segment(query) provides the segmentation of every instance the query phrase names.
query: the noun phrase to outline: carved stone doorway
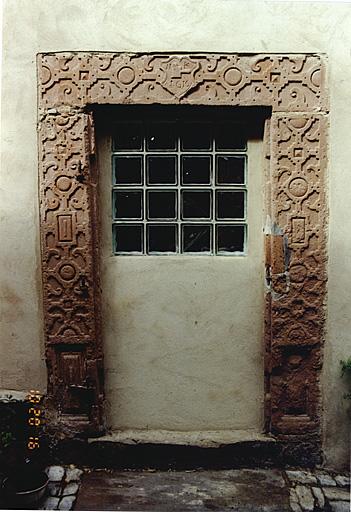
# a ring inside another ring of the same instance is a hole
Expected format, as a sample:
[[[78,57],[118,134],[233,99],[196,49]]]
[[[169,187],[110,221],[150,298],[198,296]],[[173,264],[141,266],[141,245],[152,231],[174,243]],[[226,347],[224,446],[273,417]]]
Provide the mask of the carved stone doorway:
[[[325,189],[327,109],[323,56],[317,55],[240,55],[236,54],[142,55],[79,52],[38,55],[39,97],[39,148],[42,266],[46,354],[48,370],[48,400],[51,412],[60,428],[68,427],[75,433],[96,433],[103,430],[103,355],[100,324],[99,246],[97,212],[98,174],[95,163],[94,105],[137,104],[168,104],[262,106],[272,108],[272,115],[265,128],[266,184],[266,304],[264,341],[265,345],[265,415],[266,431],[281,439],[320,440],[321,412],[320,376],[321,372],[326,281],[326,206]]]

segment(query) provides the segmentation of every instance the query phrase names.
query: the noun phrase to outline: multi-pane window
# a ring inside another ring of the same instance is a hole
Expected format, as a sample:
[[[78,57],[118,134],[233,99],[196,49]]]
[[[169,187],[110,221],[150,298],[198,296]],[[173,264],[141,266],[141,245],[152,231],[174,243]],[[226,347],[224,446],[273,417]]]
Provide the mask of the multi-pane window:
[[[114,127],[112,146],[113,187],[112,192],[113,248],[115,254],[152,254],[239,255],[245,253],[247,233],[246,213],[247,209],[247,148],[245,131],[241,125],[229,120],[208,119],[197,121],[186,119],[156,119],[117,123]]]

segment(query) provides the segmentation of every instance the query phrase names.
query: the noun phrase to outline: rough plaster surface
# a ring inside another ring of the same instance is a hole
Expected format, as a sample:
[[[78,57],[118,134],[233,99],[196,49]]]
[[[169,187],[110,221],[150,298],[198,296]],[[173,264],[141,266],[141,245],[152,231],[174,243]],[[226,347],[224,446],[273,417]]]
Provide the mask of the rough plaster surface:
[[[229,429],[254,429],[259,433],[263,427],[263,353],[262,338],[264,305],[263,222],[263,151],[261,141],[248,141],[248,223],[249,227],[248,256],[232,258],[228,257],[116,257],[112,255],[111,224],[111,139],[106,135],[99,144],[100,202],[102,224],[101,277],[102,291],[102,319],[105,361],[106,394],[109,426],[115,429],[166,429],[179,431]]]
[[[344,388],[339,377],[339,359],[349,355],[350,341],[348,292],[350,287],[349,254],[351,246],[348,206],[351,193],[346,187],[349,161],[347,150],[351,106],[344,100],[348,96],[351,22],[350,4],[320,3],[222,1],[178,2],[154,1],[152,10],[148,1],[59,2],[23,1],[12,0],[5,3],[4,13],[2,103],[3,142],[2,146],[1,201],[2,215],[1,240],[7,241],[2,250],[1,275],[2,314],[1,343],[3,364],[0,387],[20,389],[45,386],[45,371],[41,350],[42,326],[39,269],[36,134],[36,88],[35,53],[64,50],[93,50],[145,52],[149,51],[284,52],[325,52],[329,58],[330,103],[331,109],[329,183],[330,217],[328,318],[323,379],[325,411],[324,418],[324,445],[328,464],[345,465],[348,460],[348,420],[342,396]]]

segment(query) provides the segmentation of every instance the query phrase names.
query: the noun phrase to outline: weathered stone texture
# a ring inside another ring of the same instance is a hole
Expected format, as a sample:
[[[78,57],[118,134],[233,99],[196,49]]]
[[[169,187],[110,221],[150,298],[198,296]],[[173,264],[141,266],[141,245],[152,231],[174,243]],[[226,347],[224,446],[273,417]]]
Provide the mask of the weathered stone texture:
[[[305,434],[309,432],[318,432],[320,395],[319,377],[321,366],[321,346],[323,338],[325,284],[326,280],[325,266],[326,262],[325,203],[324,175],[326,162],[324,136],[326,129],[326,116],[313,114],[293,115],[273,114],[271,122],[271,191],[270,214],[275,224],[284,235],[285,245],[285,269],[271,267],[271,303],[269,312],[270,318],[270,337],[268,359],[270,377],[270,397],[272,404],[269,412],[272,432],[284,434]]]
[[[327,488],[329,487],[323,488],[324,493],[326,497],[329,501],[340,501],[344,500],[346,501],[350,499],[350,491],[346,489],[342,489],[334,487],[329,488]]]
[[[317,482],[315,476],[310,473],[305,471],[295,470],[287,470],[286,473],[288,477],[292,482],[296,482],[304,484],[316,484]]]
[[[222,104],[229,105],[250,106],[255,105],[272,106],[273,110],[287,112],[322,110],[326,109],[325,80],[325,68],[321,57],[317,55],[220,55],[216,54],[192,55],[141,55],[102,53],[59,53],[42,55],[39,61],[39,74],[40,78],[39,95],[41,106],[50,108],[63,106],[84,107],[88,104],[160,103]]]
[[[42,271],[49,384],[47,389],[56,406],[60,405],[62,412],[71,415],[78,414],[97,427],[101,420],[99,410],[102,400],[99,370],[102,365],[102,356],[99,332],[97,262],[95,258],[96,242],[94,233],[95,217],[94,189],[95,181],[91,163],[94,148],[91,137],[92,129],[92,118],[87,114],[70,112],[60,115],[47,113],[41,117],[39,124],[40,149],[41,209]]]
[[[51,466],[47,468],[46,472],[50,482],[61,482],[63,478],[65,473],[65,469],[61,466]]]
[[[316,503],[319,509],[323,510],[325,506],[325,499],[322,490],[318,487],[312,487],[312,491],[314,496],[316,499]]]

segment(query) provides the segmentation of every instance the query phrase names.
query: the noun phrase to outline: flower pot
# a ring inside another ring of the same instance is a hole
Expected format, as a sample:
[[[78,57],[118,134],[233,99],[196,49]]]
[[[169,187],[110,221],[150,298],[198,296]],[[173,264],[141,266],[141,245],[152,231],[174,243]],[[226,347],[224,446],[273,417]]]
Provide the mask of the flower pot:
[[[3,491],[6,500],[14,504],[20,508],[27,505],[31,505],[39,501],[44,496],[49,480],[47,476],[44,472],[41,471],[34,474],[28,482],[22,481],[20,485],[10,477],[6,477],[3,482]]]

